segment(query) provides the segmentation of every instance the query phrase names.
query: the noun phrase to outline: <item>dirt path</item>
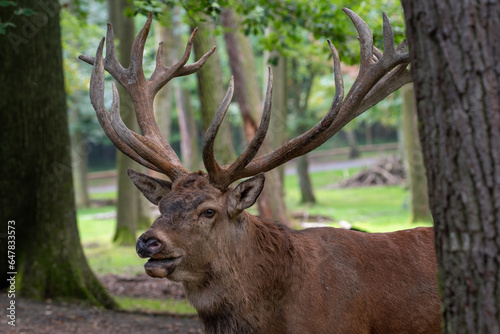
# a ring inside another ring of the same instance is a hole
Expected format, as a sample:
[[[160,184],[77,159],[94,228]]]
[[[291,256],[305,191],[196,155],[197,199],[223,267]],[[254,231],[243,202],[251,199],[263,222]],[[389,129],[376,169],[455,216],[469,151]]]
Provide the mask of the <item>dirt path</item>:
[[[0,333],[53,334],[127,334],[132,333],[136,334],[145,333],[149,334],[164,333],[203,333],[202,326],[197,318],[178,318],[160,315],[143,314],[104,310],[96,307],[82,307],[75,305],[61,305],[53,303],[37,302],[16,297],[16,327],[8,325],[7,308],[9,301],[6,294],[1,293],[0,300],[2,318],[0,322]]]

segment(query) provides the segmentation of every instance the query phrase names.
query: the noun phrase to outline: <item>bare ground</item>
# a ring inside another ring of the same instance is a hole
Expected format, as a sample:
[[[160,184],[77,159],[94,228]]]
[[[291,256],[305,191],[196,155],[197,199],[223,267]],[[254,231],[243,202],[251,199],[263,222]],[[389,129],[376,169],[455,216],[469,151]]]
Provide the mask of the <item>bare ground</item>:
[[[10,301],[6,293],[0,293],[0,303],[2,310],[2,318],[0,322],[0,333],[73,334],[111,334],[146,333],[150,334],[161,333],[203,333],[202,326],[197,317],[180,317],[171,315],[105,310],[101,308],[84,306],[73,304],[61,304],[50,301],[41,302],[20,298],[16,296],[15,301],[16,308],[15,313],[16,318],[15,327],[8,325],[7,308]],[[102,282],[113,295],[124,295],[132,297],[151,298],[156,298],[160,299],[165,297],[179,299],[184,298],[183,286],[164,280],[152,279],[145,275],[130,277],[107,275],[100,278]]]

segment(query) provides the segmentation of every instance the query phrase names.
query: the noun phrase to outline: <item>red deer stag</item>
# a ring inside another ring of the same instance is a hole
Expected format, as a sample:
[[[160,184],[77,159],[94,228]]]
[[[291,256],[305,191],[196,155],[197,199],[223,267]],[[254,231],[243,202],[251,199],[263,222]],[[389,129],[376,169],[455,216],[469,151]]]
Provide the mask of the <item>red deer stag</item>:
[[[334,228],[315,228],[295,231],[274,222],[250,214],[244,210],[254,204],[264,185],[264,173],[292,159],[318,147],[350,121],[410,80],[409,57],[404,43],[395,48],[391,25],[384,14],[383,19],[384,53],[374,47],[372,33],[366,23],[350,9],[344,9],[358,31],[361,57],[358,77],[345,98],[339,58],[335,47],[329,42],[333,58],[336,89],[331,108],[320,122],[305,133],[289,141],[270,153],[256,157],[268,128],[271,108],[272,76],[270,72],[262,119],[257,133],[244,152],[231,165],[219,166],[214,157],[214,139],[232,98],[233,79],[205,137],[203,147],[203,159],[207,172],[189,172],[182,167],[176,154],[161,134],[153,116],[153,98],[160,88],[173,78],[196,72],[213,52],[215,47],[194,64],[186,65],[196,30],[190,36],[185,52],[179,62],[169,68],[163,64],[162,45],[158,49],[155,70],[149,79],[145,78],[142,68],[142,55],[152,19],[151,14],[133,44],[129,68],[123,68],[115,54],[112,26],[108,25],[106,44],[106,58],[102,57],[104,38],[100,43],[95,57],[81,56],[82,60],[94,65],[91,78],[90,97],[101,125],[108,136],[121,151],[144,166],[168,176],[171,182],[158,179],[129,170],[129,177],[152,203],[158,205],[161,215],[144,234],[138,238],[136,249],[140,257],[149,259],[144,267],[148,275],[183,283],[189,302],[197,309],[207,333],[436,333],[440,333],[440,305],[436,278],[437,268],[431,227],[388,233],[369,234]],[[118,92],[113,84],[113,101],[109,114],[104,105],[104,68],[130,93],[142,134],[130,131],[120,118]],[[233,182],[249,177],[234,188],[230,187]]]

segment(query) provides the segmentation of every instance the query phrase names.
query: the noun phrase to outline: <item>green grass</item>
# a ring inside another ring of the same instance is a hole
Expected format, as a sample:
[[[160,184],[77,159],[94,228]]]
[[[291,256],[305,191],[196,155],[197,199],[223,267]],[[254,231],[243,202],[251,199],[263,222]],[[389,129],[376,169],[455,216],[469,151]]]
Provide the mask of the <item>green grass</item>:
[[[389,186],[337,189],[330,189],[329,186],[341,180],[347,175],[353,175],[361,169],[354,169],[311,173],[311,181],[315,190],[315,195],[318,202],[315,206],[300,204],[300,190],[298,184],[298,176],[289,174],[285,179],[286,204],[290,211],[306,212],[310,215],[318,215],[330,217],[337,222],[343,219],[355,227],[361,228],[371,232],[386,232],[422,226],[432,226],[430,222],[424,222],[416,224],[409,223],[409,212],[407,207],[408,197],[408,191],[404,187],[396,186]],[[333,222],[332,226],[339,226]]]
[[[197,314],[196,310],[185,300],[181,300],[165,299],[161,300],[155,299],[135,298],[119,296],[116,296],[115,299],[120,307],[121,308],[126,310],[137,311],[135,310],[154,312],[164,312],[173,313],[181,315],[193,315]]]

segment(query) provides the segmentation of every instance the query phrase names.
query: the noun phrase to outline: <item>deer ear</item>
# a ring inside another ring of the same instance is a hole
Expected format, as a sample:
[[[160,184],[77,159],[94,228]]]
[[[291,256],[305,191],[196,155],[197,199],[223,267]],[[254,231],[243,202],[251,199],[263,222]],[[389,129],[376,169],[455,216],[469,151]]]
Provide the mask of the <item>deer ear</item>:
[[[227,202],[228,212],[231,217],[233,217],[240,213],[247,208],[253,205],[256,201],[262,190],[264,186],[265,177],[263,173],[242,182],[234,189],[230,190],[227,196]]]
[[[128,168],[127,173],[130,178],[134,184],[152,204],[158,205],[161,199],[171,191],[172,184],[171,182],[156,178],[140,173]]]

